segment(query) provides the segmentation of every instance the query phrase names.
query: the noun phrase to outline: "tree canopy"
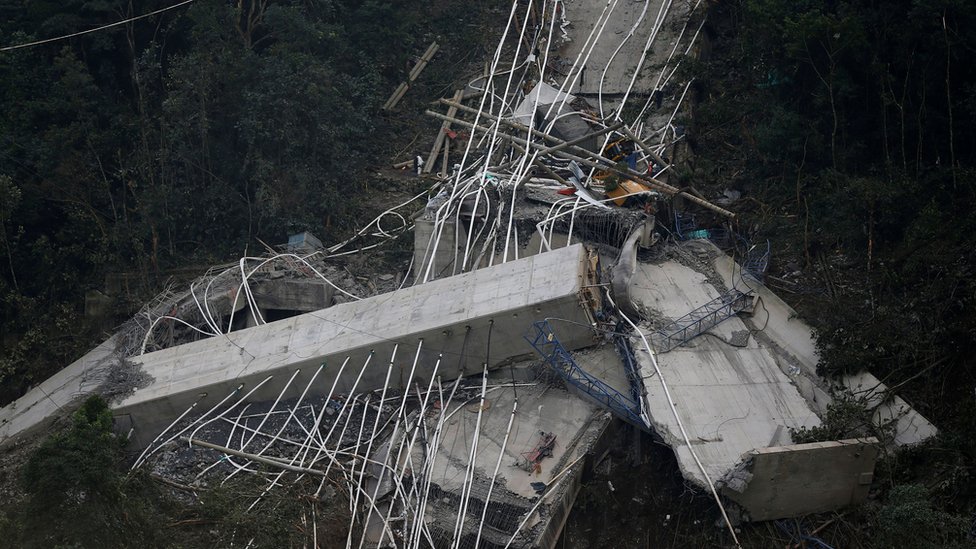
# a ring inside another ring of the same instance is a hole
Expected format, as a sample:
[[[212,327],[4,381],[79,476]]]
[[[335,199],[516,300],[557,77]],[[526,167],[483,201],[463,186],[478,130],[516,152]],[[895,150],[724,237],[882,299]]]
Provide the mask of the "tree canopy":
[[[914,479],[931,486],[938,508],[972,515],[976,487],[970,479],[976,453],[971,434],[976,418],[972,391],[976,379],[970,365],[976,339],[976,103],[976,66],[969,59],[976,47],[976,5],[955,0],[828,1],[744,0],[715,7],[711,13],[711,53],[694,66],[699,94],[694,116],[695,178],[699,186],[718,185],[745,190],[752,200],[742,211],[742,229],[772,240],[775,276],[804,272],[799,281],[815,280],[815,289],[780,282],[783,293],[817,329],[821,374],[831,377],[867,369],[937,424],[942,434],[933,451],[919,450],[892,457],[884,465],[900,472],[887,477],[887,486]],[[895,492],[896,498],[918,498],[918,489]]]
[[[95,338],[79,317],[86,290],[104,289],[106,273],[133,273],[151,289],[165,268],[194,262],[211,263],[265,242],[282,242],[287,234],[309,229],[329,240],[351,227],[366,183],[364,173],[388,140],[377,109],[407,72],[411,60],[435,38],[424,30],[436,26],[458,34],[481,12],[448,3],[365,0],[245,0],[241,2],[199,0],[184,7],[110,29],[32,47],[0,52],[0,304],[0,338],[0,404],[4,404],[78,356]],[[0,45],[18,44],[88,29],[173,5],[169,1],[71,0],[65,2],[6,0],[0,3]]]

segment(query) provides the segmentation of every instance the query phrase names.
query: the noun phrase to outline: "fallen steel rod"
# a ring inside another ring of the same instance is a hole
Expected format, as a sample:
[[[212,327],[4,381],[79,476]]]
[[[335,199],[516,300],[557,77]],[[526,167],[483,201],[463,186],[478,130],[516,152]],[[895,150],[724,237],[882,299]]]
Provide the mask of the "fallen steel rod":
[[[603,162],[597,162],[560,150],[561,155],[569,159],[594,168],[611,171],[625,177],[638,180],[653,188],[671,195],[678,195],[692,202],[726,217],[734,218],[735,214],[698,197],[688,193],[648,176],[641,174],[629,169],[623,170],[617,167],[612,161],[601,156],[594,156]],[[436,112],[428,110],[426,114],[442,120],[448,120],[465,127],[487,133],[491,132],[490,128],[465,121]],[[522,138],[499,132],[498,137],[527,148],[531,147],[541,150],[547,150],[539,145]],[[583,150],[592,156],[592,152]],[[547,134],[540,133],[543,138]]]
[[[627,127],[623,127],[622,130],[624,134],[644,150],[644,152],[656,162],[663,167],[669,166],[671,164],[665,161],[662,157],[657,154],[645,143],[638,137]]]
[[[235,456],[295,472],[311,474],[319,476],[325,476],[324,472],[313,469],[287,464],[274,459],[250,453],[240,451],[203,441],[191,438],[181,437],[182,440],[188,443],[218,451],[226,454]]]

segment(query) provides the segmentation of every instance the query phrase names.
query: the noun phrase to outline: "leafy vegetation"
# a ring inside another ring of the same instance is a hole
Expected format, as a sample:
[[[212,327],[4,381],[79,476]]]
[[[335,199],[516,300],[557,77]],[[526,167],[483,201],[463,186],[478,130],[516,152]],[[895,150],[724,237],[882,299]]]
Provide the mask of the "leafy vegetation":
[[[65,431],[47,438],[24,466],[22,483],[27,496],[20,505],[10,506],[0,526],[0,533],[7,544],[19,547],[121,546],[128,540],[151,543],[154,530],[148,515],[142,512],[141,505],[128,506],[131,500],[139,500],[138,494],[118,471],[124,442],[112,433],[112,414],[105,401],[98,397],[90,397],[72,417],[72,423]]]
[[[878,545],[882,547],[896,547],[909,545],[918,549],[933,548],[962,547],[967,546],[959,534],[967,529],[968,521],[958,516],[947,513],[933,506],[924,487],[916,484],[896,486],[888,495],[888,503],[878,510]]]
[[[877,425],[873,418],[875,408],[864,400],[841,394],[828,406],[826,411],[821,418],[821,425],[813,427],[804,427],[790,430],[792,442],[799,444],[811,442],[832,441],[873,436],[882,444],[892,444],[895,426],[893,420],[881,425]]]
[[[372,164],[389,155],[398,135],[377,109],[406,74],[413,61],[436,37],[442,44],[441,54],[410,94],[428,102],[457,76],[457,68],[493,34],[476,32],[492,2],[478,4],[476,10],[459,2],[352,0],[247,0],[240,2],[201,0],[184,7],[118,27],[65,40],[0,53],[0,381],[0,406],[7,403],[91,347],[100,336],[81,317],[85,293],[93,289],[115,294],[118,313],[129,312],[167,278],[167,268],[223,261],[263,242],[282,243],[287,234],[309,229],[328,242],[348,231],[362,210]],[[0,45],[16,44],[91,28],[172,5],[169,1],[71,0],[63,2],[8,0],[0,2]]]
[[[816,325],[823,375],[833,376],[868,369],[940,427],[938,440],[887,457],[876,475],[881,513],[863,517],[873,529],[847,538],[852,546],[898,547],[941,546],[960,542],[976,508],[976,488],[971,474],[976,463],[974,387],[976,380],[970,366],[976,335],[976,67],[969,60],[976,45],[976,6],[955,0],[831,1],[742,0],[713,6],[710,16],[711,53],[691,69],[697,78],[698,99],[691,134],[696,154],[693,183],[699,188],[735,188],[745,192],[739,230],[773,242],[773,274],[785,297]],[[870,433],[865,427],[868,411],[853,399],[832,406],[821,428],[797,433],[803,441]],[[906,532],[916,520],[931,526],[920,538],[895,534],[878,538],[879,531]]]
[[[174,268],[226,261],[248,249],[281,242],[292,232],[311,230],[327,242],[341,239],[372,206],[367,193],[390,184],[372,179],[379,165],[406,150],[419,131],[429,136],[440,123],[417,115],[429,101],[456,88],[455,80],[495,37],[495,28],[482,29],[496,2],[341,0],[198,0],[189,5],[111,29],[31,47],[0,52],[0,405],[5,405],[94,346],[108,329],[159,289]],[[187,547],[268,546],[339,545],[349,518],[341,493],[331,503],[299,497],[318,488],[268,493],[251,511],[246,510],[262,492],[249,478],[208,489],[182,489],[163,484],[145,472],[129,473],[104,401],[89,400],[67,428],[44,442],[24,467],[24,480],[0,499],[0,545],[14,547]],[[174,5],[165,0],[0,0],[0,47],[72,33]],[[379,106],[406,76],[417,57],[435,39],[442,49],[399,107],[401,113],[379,113]],[[83,311],[87,291],[100,290],[114,298],[107,325],[88,321]],[[310,513],[315,513],[319,531],[312,533]],[[0,479],[9,485],[8,466]]]
[[[154,480],[145,471],[123,472],[124,441],[112,432],[112,414],[105,401],[96,396],[88,399],[73,416],[69,427],[45,440],[34,452],[24,468],[22,482],[26,494],[22,501],[9,502],[0,518],[0,536],[4,546],[30,548],[67,547],[227,547],[251,541],[258,547],[301,546],[314,536],[322,546],[334,546],[344,539],[344,528],[348,522],[347,503],[333,496],[332,501],[309,501],[296,494],[314,492],[319,483],[309,479],[293,492],[277,491],[266,494],[256,478],[245,478],[191,493],[199,497],[179,498],[174,493],[186,495]],[[310,533],[311,513],[315,513],[320,532]],[[263,494],[254,510],[248,507]]]

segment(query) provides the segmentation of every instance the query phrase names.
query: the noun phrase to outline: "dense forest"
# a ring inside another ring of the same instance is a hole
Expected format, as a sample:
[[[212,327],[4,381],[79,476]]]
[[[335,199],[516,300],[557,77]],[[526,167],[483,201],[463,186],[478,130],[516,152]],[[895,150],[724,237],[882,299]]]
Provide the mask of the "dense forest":
[[[131,273],[144,292],[152,292],[172,267],[222,261],[263,240],[278,243],[290,232],[309,229],[330,240],[353,226],[369,191],[365,174],[376,159],[391,157],[391,125],[378,108],[438,31],[480,46],[488,3],[367,0],[201,0],[111,29],[35,46],[0,50],[0,403],[5,404],[76,357],[102,337],[83,317],[86,291],[105,290],[107,276]],[[972,544],[976,501],[976,376],[972,369],[976,332],[976,68],[976,4],[960,0],[737,0],[711,3],[706,31],[710,46],[681,66],[695,81],[695,107],[685,115],[694,163],[680,175],[681,183],[705,190],[733,188],[743,192],[739,231],[770,240],[781,294],[817,327],[824,376],[867,368],[940,427],[940,437],[880,462],[871,503],[834,523],[847,547],[945,547]],[[126,476],[114,469],[123,452],[108,432],[105,403],[91,402],[72,417],[68,430],[44,443],[24,474],[26,502],[0,520],[0,533],[22,545],[227,545],[219,528],[184,538],[179,528],[165,529],[159,518],[249,528],[270,540],[291,539],[270,514],[257,522],[237,514],[228,493],[217,491],[190,517],[146,478]],[[88,29],[171,6],[161,0],[0,0],[0,48]],[[840,438],[865,433],[864,409],[850,406],[833,409],[822,436]],[[442,67],[480,60],[480,47],[458,47]],[[116,302],[115,316],[131,313],[136,302]],[[746,535],[746,543],[762,546],[766,537]],[[442,94],[435,73],[429,100]],[[273,502],[280,514],[294,501]],[[50,471],[62,481],[51,486]],[[33,537],[39,527],[51,535]]]
[[[942,547],[973,542],[976,530],[976,379],[972,358],[976,348],[976,147],[976,4],[951,0],[828,1],[745,0],[714,5],[710,14],[711,47],[691,71],[697,79],[698,99],[694,117],[695,167],[684,177],[698,185],[738,188],[748,197],[740,228],[772,241],[777,290],[817,327],[821,374],[831,376],[867,369],[904,397],[941,429],[939,438],[914,449],[885,457],[876,476],[876,495],[888,506],[868,508],[844,546]],[[865,412],[855,404],[835,408],[822,435],[834,439],[864,432]]]
[[[264,243],[280,244],[293,232],[309,230],[329,243],[347,236],[363,213],[372,211],[369,194],[390,181],[375,179],[376,166],[405,151],[418,132],[431,135],[437,126],[406,105],[442,96],[469,62],[477,66],[498,38],[490,18],[499,2],[479,2],[475,9],[463,2],[406,0],[198,0],[187,2],[155,0],[0,0],[0,405],[5,405],[83,354],[163,286],[173,273],[195,276],[214,263],[239,257],[248,249],[264,252]],[[144,474],[124,474],[125,451],[111,429],[111,414],[103,401],[94,398],[62,423],[62,430],[42,443],[23,466],[7,463],[0,474],[0,547],[227,547],[249,534],[259,546],[300,545],[305,536],[289,522],[303,502],[287,497],[269,499],[268,507],[245,514],[242,496],[258,489],[248,483],[207,491],[199,505],[189,508]],[[429,44],[436,39],[443,51],[415,84],[400,113],[382,113],[379,108]],[[112,298],[96,319],[86,315],[86,294]],[[42,41],[125,20],[132,22],[50,43]],[[318,539],[327,546],[342,531],[337,522]]]
[[[421,84],[435,85],[438,73],[481,52],[480,14],[491,2],[474,11],[452,2],[328,0],[288,1],[248,0],[234,2],[206,0],[114,28],[60,41],[0,52],[0,341],[0,404],[5,404],[82,353],[102,336],[81,318],[86,291],[106,291],[106,276],[144,290],[127,303],[115,304],[123,313],[148,295],[174,266],[205,265],[240,256],[247,246],[263,249],[257,240],[280,244],[292,231],[311,230],[330,242],[350,228],[369,182],[361,176],[379,156],[390,157],[391,137],[387,119],[378,116],[379,107],[438,32],[452,31],[446,39],[474,36],[464,47],[449,48]],[[173,5],[163,1],[6,1],[0,2],[0,45],[15,45],[95,27]]]

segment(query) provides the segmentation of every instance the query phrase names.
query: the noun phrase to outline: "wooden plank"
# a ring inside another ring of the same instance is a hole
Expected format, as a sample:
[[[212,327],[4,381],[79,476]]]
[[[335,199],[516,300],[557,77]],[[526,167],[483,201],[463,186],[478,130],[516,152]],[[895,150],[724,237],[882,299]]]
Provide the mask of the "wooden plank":
[[[427,158],[424,168],[424,173],[431,173],[436,157],[440,150],[446,138],[446,134],[452,123],[448,120],[444,120],[441,126],[438,134],[435,138],[434,144]],[[455,91],[453,98],[454,103],[459,103],[464,92],[464,89]],[[448,117],[456,117],[457,107],[450,106],[448,112]]]
[[[413,82],[424,69],[439,49],[439,45],[434,41],[428,48],[411,71],[408,78],[408,82]]]
[[[393,94],[382,107],[383,110],[389,110],[395,107],[395,106],[403,96],[406,92],[409,87],[408,82],[402,82],[398,87]]]
[[[390,110],[396,107],[409,88],[409,84],[415,80],[427,65],[439,49],[439,45],[434,41],[427,49],[410,72],[407,81],[401,83],[393,94],[382,107],[383,110]]]

